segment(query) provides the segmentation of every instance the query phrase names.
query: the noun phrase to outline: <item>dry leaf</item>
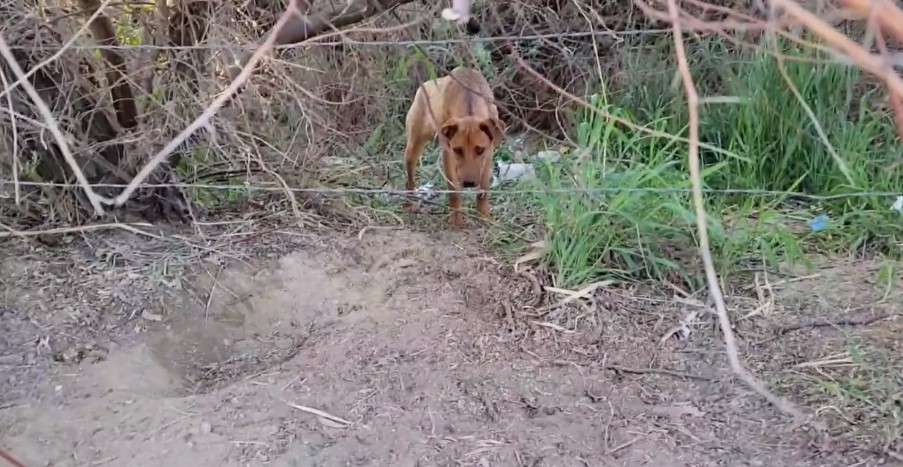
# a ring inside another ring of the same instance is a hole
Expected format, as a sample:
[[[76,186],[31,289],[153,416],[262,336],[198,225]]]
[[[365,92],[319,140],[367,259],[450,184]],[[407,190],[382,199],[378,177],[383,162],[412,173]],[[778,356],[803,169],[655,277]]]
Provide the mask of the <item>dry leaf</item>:
[[[544,256],[546,249],[546,244],[542,241],[538,241],[530,244],[531,251],[521,256],[515,260],[514,265],[515,274],[519,272],[519,266],[528,264],[529,263],[533,263],[539,260]]]

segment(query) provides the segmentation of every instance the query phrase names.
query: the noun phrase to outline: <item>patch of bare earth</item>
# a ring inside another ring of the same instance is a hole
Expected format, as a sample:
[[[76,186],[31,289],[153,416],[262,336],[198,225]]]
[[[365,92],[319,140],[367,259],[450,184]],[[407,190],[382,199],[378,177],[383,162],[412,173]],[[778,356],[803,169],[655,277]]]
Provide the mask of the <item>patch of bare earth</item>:
[[[559,295],[536,296],[537,285],[479,249],[478,232],[431,235],[401,230],[371,230],[359,235],[335,235],[323,245],[292,238],[232,235],[231,252],[198,239],[186,250],[185,243],[97,237],[77,246],[50,248],[8,241],[0,275],[4,282],[0,327],[0,444],[26,465],[347,466],[640,466],[777,465],[812,466],[873,465],[894,460],[874,447],[874,434],[847,435],[851,425],[832,424],[836,432],[826,435],[800,429],[728,376],[719,336],[712,327],[689,323],[687,338],[662,341],[662,336],[698,307],[690,299],[675,300],[637,289],[604,289],[561,306]],[[752,369],[776,381],[785,381],[795,362],[828,356],[842,334],[831,329],[811,330],[753,345],[775,332],[756,329],[775,320],[753,316],[737,327]],[[883,323],[888,340],[899,320]],[[768,311],[794,320],[792,310]],[[798,387],[777,387],[793,398]],[[756,303],[739,303],[738,308],[750,312]],[[185,250],[205,259],[187,260]]]

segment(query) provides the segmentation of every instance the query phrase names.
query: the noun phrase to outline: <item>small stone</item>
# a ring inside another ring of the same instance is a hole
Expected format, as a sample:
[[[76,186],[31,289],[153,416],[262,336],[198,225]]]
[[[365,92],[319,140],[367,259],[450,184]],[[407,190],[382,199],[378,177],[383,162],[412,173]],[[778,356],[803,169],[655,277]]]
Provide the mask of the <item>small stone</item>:
[[[201,432],[204,433],[211,433],[212,431],[212,426],[210,423],[206,422],[202,422],[200,428]]]

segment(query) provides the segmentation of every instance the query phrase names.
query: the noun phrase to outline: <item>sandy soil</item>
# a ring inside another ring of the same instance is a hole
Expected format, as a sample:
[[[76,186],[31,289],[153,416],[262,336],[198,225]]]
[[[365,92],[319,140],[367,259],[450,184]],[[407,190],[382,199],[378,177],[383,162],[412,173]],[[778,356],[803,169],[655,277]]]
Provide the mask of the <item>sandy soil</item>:
[[[0,246],[11,254],[2,261],[3,295],[0,307],[0,445],[27,466],[414,466],[790,466],[894,465],[895,459],[843,427],[826,434],[798,427],[728,376],[718,333],[710,325],[694,326],[688,338],[662,341],[662,336],[695,309],[690,300],[671,300],[639,288],[606,288],[566,306],[555,306],[564,296],[536,297],[536,285],[478,247],[478,232],[431,234],[400,230],[371,230],[359,235],[337,235],[323,243],[295,240],[237,261],[212,253],[188,274],[173,273],[191,262],[165,248],[143,254],[133,241],[101,236],[53,248],[17,240]],[[766,377],[782,374],[789,363],[827,354],[796,339],[797,355],[747,361]],[[741,333],[742,352],[752,352],[752,340]],[[745,323],[738,330],[756,335]]]

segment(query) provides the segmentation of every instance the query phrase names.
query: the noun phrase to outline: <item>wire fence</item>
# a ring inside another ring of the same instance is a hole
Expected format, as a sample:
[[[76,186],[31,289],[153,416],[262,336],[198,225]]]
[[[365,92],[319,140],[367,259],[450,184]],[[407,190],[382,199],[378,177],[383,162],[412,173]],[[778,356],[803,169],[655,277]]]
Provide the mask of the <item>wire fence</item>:
[[[177,183],[158,184],[153,183],[141,183],[137,188],[165,188],[223,190],[245,190],[250,192],[293,193],[384,195],[415,195],[423,193],[422,189],[411,190],[383,188],[332,187],[328,186],[314,187],[305,187],[277,186],[247,183],[233,184]],[[754,189],[725,189],[703,188],[702,192],[707,195],[740,195],[785,198],[813,201],[826,201],[863,198],[887,198],[896,200],[903,192],[879,191],[851,191],[847,193],[824,195],[793,191]],[[616,194],[620,193],[653,194],[679,194],[688,195],[692,193],[692,188],[668,187],[663,188],[655,187],[581,187],[558,188],[553,187],[526,189],[504,187],[491,190],[495,193],[526,195],[557,194]],[[75,189],[80,189],[82,185],[73,183],[35,182],[8,180],[0,180],[0,186],[45,187]],[[90,188],[125,189],[129,184],[92,183]],[[429,193],[446,194],[460,192],[455,190],[430,188]]]
[[[670,29],[636,29],[638,30],[596,31],[580,31],[537,34],[501,35],[483,37],[431,39],[365,40],[352,39],[332,40],[314,40],[301,44],[286,44],[273,46],[273,50],[286,50],[315,47],[355,46],[368,47],[399,47],[489,43],[504,42],[531,41],[568,38],[577,39],[585,38],[654,35],[671,34]],[[40,47],[49,50],[63,49],[75,51],[110,50],[140,51],[144,50],[161,51],[208,50],[229,51],[256,51],[260,46],[253,43],[242,44],[206,43],[191,45],[164,45],[144,44],[122,45],[84,44],[61,45],[55,47],[51,45],[41,45]],[[10,50],[33,50],[36,46],[10,44]]]
[[[75,43],[75,37],[55,48],[53,44],[4,44],[5,51],[34,49],[84,51],[174,51],[225,50],[240,52],[254,52],[226,91],[220,94],[201,116],[196,119],[154,156],[131,183],[98,185],[81,179],[78,185],[88,192],[88,197],[99,213],[102,205],[122,205],[138,188],[186,188],[191,187],[218,190],[235,190],[236,185],[225,185],[186,183],[145,183],[152,170],[198,129],[211,127],[210,119],[251,76],[257,63],[272,50],[297,48],[347,46],[402,48],[428,46],[447,46],[457,44],[503,43],[565,39],[587,39],[658,35],[671,36],[676,32],[673,27],[611,30],[593,23],[587,18],[586,25],[589,30],[542,33],[499,34],[482,37],[427,39],[404,38],[398,32],[422,19],[394,28],[373,28],[357,30],[371,35],[395,32],[392,39],[355,39],[348,37],[356,32],[354,28],[345,31],[327,28],[319,35],[315,34],[293,43],[285,43],[275,40],[281,28],[291,21],[287,12],[281,16],[264,43],[231,44],[214,41],[192,45],[137,44],[121,45],[108,45],[96,43]],[[724,35],[729,29],[780,32],[788,23],[785,19],[758,19],[733,11],[737,19],[706,21],[689,15],[682,19],[685,24],[682,32],[699,31],[704,34]],[[704,188],[704,194],[741,194],[755,196],[784,197],[820,201],[873,197],[896,197],[899,193],[883,190],[845,190],[841,193],[815,194],[808,192],[742,188],[728,189]],[[498,191],[515,194],[542,193],[615,193],[619,192],[674,193],[691,193],[690,188],[629,188],[621,187],[551,188],[540,190],[528,190],[504,187]],[[588,103],[562,89],[554,88],[564,98],[577,102],[602,116],[656,137],[669,136],[673,141],[691,143],[690,139],[647,128]],[[244,185],[244,189],[300,192],[377,194],[405,194],[404,190],[380,188],[340,188],[322,187],[288,188],[284,184],[280,188]],[[0,181],[1,186],[71,188],[73,184],[15,180]],[[735,96],[701,96],[696,99],[705,104],[733,104],[745,100]],[[822,26],[798,11],[790,16],[795,23],[807,25],[818,34]],[[95,188],[123,188],[123,193],[114,199],[107,199],[91,192]],[[670,21],[669,16],[640,2],[635,2],[646,14],[657,20]],[[53,116],[47,112],[42,112],[45,121],[40,130],[54,133]],[[834,47],[841,53],[848,55],[851,61],[857,62],[855,50],[846,47]],[[61,133],[55,136],[63,153],[72,151]],[[38,122],[10,109],[3,112],[33,124]],[[724,154],[731,153],[714,145],[698,142],[701,147]],[[795,41],[819,48],[825,48],[797,36]],[[885,54],[880,57],[888,66],[892,56]],[[689,3],[696,7],[709,5],[695,0]],[[8,95],[10,88],[6,86],[0,96]],[[839,41],[834,37],[828,45],[836,45]],[[430,190],[436,193],[448,193],[450,190]],[[24,85],[22,76],[18,76],[17,84]],[[529,70],[534,74],[542,78],[536,70]],[[73,166],[77,178],[80,171]],[[894,80],[888,76],[888,86]]]
[[[339,46],[372,47],[419,47],[508,43],[518,43],[534,41],[545,41],[557,39],[594,39],[603,37],[619,40],[630,37],[669,35],[673,33],[670,29],[656,28],[645,28],[647,29],[576,31],[533,34],[499,35],[458,38],[453,37],[437,39],[394,39],[388,40],[343,38],[339,40],[328,40],[316,38],[300,43],[274,45],[271,49],[281,51],[315,48],[331,48]],[[219,42],[188,45],[143,44],[115,45],[94,43],[50,44],[32,45],[8,44],[9,49],[16,51],[31,51],[39,48],[43,50],[57,52],[63,51],[82,52],[100,51],[149,52],[207,51],[220,52],[255,52],[261,47],[253,41],[243,43]],[[890,51],[879,58],[886,66],[897,67],[903,66],[903,52]],[[834,51],[833,62],[838,60],[854,65],[854,61],[846,57],[839,51]],[[738,44],[744,44],[749,47],[757,48],[757,44],[739,39],[733,39]],[[699,35],[725,35],[724,31],[703,31]],[[803,38],[794,39],[815,48],[821,47]],[[814,59],[787,56],[786,59],[812,61]],[[762,22],[759,29],[768,30],[767,22]],[[763,49],[766,53],[779,54],[779,52]]]

